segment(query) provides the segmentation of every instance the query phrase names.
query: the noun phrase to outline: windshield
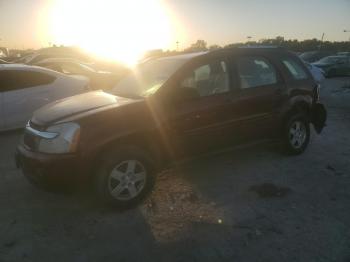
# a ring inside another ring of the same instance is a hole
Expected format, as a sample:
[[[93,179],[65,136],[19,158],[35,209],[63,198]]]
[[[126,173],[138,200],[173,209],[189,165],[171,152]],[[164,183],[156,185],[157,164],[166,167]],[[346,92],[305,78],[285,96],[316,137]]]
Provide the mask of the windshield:
[[[335,64],[340,62],[344,62],[346,61],[346,57],[334,56],[329,56],[324,58],[323,58],[318,61],[318,63],[329,64]]]
[[[156,92],[170,77],[173,74],[187,61],[187,59],[179,58],[171,57],[173,58],[163,58],[149,61],[138,65],[113,88],[109,92],[115,95],[123,96],[140,97],[145,97],[150,95]]]

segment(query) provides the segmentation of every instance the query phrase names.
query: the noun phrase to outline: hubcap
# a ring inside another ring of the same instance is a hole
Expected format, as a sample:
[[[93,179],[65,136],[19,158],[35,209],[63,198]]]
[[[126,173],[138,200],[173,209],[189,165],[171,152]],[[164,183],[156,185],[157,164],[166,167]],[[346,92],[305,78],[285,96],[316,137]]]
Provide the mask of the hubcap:
[[[115,198],[119,200],[129,200],[134,198],[139,195],[139,194],[143,189],[145,185],[146,179],[146,170],[144,166],[140,162],[136,160],[126,160],[117,165],[111,172],[109,176],[108,185],[110,194]]]
[[[296,149],[298,149],[302,147],[306,139],[307,134],[306,129],[306,127],[304,123],[300,121],[295,121],[291,126],[289,130],[289,140],[291,145]]]

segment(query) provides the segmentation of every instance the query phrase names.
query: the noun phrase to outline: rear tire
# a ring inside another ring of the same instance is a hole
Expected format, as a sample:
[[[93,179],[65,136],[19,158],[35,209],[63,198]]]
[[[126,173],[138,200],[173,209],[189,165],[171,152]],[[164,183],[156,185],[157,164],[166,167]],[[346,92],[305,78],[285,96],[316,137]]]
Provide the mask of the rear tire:
[[[289,154],[296,155],[303,153],[307,147],[309,143],[310,137],[310,124],[308,119],[305,115],[301,114],[293,114],[286,122],[283,132],[284,132],[283,136],[283,140],[286,152]]]
[[[154,186],[156,174],[155,166],[146,152],[136,147],[127,146],[109,152],[103,156],[103,160],[98,169],[95,182],[96,190],[99,198],[104,202],[115,207],[131,207],[141,202]]]

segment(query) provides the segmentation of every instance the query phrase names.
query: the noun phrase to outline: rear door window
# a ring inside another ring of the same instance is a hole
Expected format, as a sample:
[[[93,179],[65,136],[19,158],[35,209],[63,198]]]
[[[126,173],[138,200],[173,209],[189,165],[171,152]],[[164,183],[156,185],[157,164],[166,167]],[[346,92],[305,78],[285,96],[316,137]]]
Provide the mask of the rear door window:
[[[264,86],[275,84],[278,82],[276,69],[268,60],[262,57],[244,56],[237,59],[237,69],[240,80],[240,85],[242,89],[255,88],[255,87]]]
[[[307,74],[301,65],[294,60],[290,58],[286,58],[282,60],[282,62],[287,69],[287,70],[295,80],[301,80],[309,78]]]

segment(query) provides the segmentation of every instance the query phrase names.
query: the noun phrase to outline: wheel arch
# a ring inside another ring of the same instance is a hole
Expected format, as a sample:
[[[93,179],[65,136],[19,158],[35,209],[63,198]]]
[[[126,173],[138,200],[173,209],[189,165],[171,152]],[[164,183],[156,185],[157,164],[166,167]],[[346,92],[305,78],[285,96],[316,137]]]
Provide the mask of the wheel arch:
[[[282,117],[284,121],[283,122],[289,117],[294,114],[301,113],[299,114],[304,114],[307,116],[308,120],[310,120],[312,108],[312,98],[308,96],[296,96],[292,98],[288,104],[288,106],[283,110]]]
[[[101,164],[103,160],[105,155],[115,149],[126,147],[134,147],[147,153],[157,169],[160,168],[162,161],[161,146],[157,143],[155,139],[145,134],[133,133],[123,136],[114,138],[103,145],[99,147],[99,149],[94,153],[92,167],[92,175],[95,174],[98,168]]]

